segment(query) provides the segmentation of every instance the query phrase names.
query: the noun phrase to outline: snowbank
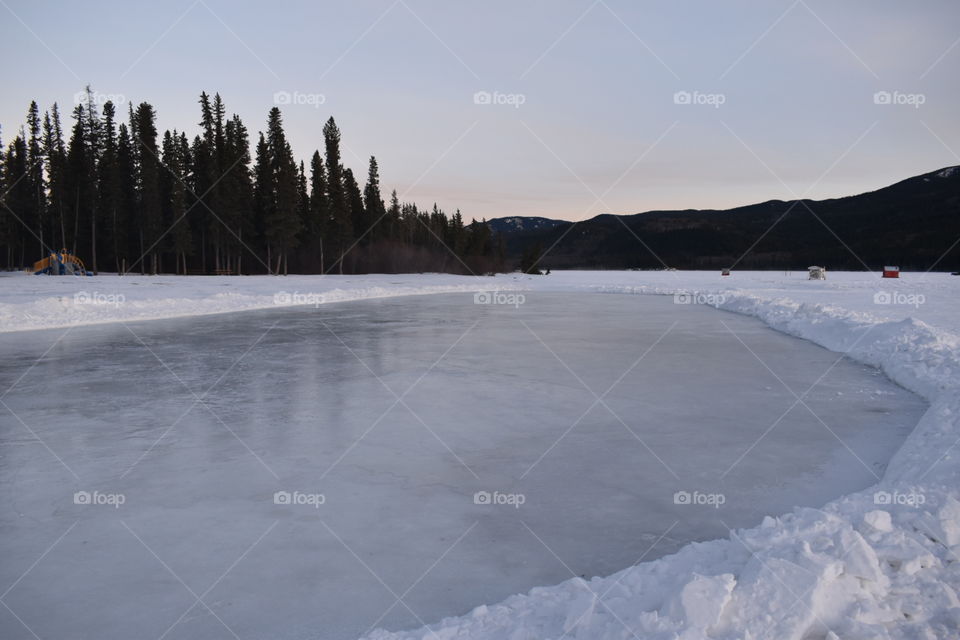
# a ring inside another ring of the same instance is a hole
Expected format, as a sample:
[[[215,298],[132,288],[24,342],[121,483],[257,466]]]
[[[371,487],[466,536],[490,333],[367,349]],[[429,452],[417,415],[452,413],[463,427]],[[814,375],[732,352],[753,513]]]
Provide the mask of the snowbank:
[[[399,295],[512,289],[601,293],[672,294],[682,303],[702,301],[722,309],[757,317],[772,327],[881,368],[892,379],[928,399],[932,405],[891,462],[881,483],[867,491],[842,497],[818,509],[800,509],[778,518],[768,517],[756,528],[732,531],[728,539],[689,545],[676,554],[587,581],[578,578],[529,592],[419,630],[396,633],[374,630],[370,640],[474,638],[512,640],[557,638],[756,639],[924,639],[960,637],[960,320],[960,279],[941,274],[903,274],[900,281],[882,280],[875,274],[829,274],[827,282],[808,282],[802,273],[736,272],[729,279],[705,272],[569,272],[538,278],[517,275],[475,279],[448,275],[202,278],[148,277],[48,278],[11,276],[0,279],[0,331],[14,331],[123,320],[127,321]]]
[[[881,368],[893,380],[927,398],[932,405],[888,467],[882,483],[866,491],[842,497],[819,510],[802,508],[779,518],[766,517],[759,527],[731,532],[729,539],[689,545],[674,555],[631,567],[612,576],[585,581],[578,577],[556,586],[536,589],[493,606],[481,606],[465,617],[448,619],[424,629],[400,633],[373,631],[369,640],[447,639],[644,638],[693,640],[711,638],[818,640],[960,638],[960,466],[957,454],[960,441],[960,343],[956,333],[910,317],[883,319],[905,314],[877,293],[888,291],[941,291],[909,309],[914,314],[927,302],[948,308],[953,323],[960,319],[956,302],[958,285],[942,276],[927,276],[925,284],[884,283],[867,277],[862,283],[833,289],[845,293],[830,304],[797,301],[790,296],[712,286],[694,288],[684,273],[675,286],[596,284],[592,289],[603,292],[680,294],[680,303],[698,295],[718,308],[758,317],[772,327]],[[828,298],[822,290],[811,296],[809,284],[794,281],[796,298]]]
[[[438,293],[473,292],[490,289],[489,278],[460,277],[439,274],[384,276],[334,276],[242,277],[214,276],[210,277],[144,276],[46,277],[17,273],[0,276],[0,332],[19,331],[118,322],[126,322],[205,315],[309,304],[314,305],[355,300]]]

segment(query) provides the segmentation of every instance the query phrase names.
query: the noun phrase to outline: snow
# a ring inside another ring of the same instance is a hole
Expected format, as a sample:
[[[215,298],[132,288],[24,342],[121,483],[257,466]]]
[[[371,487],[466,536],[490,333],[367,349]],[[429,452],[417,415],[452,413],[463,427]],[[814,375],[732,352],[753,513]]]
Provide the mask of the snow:
[[[829,272],[826,281],[807,281],[807,273],[735,272],[728,279],[708,272],[556,272],[546,278],[512,275],[484,278],[433,275],[333,277],[147,277],[45,278],[19,275],[0,278],[0,326],[5,331],[205,314],[280,306],[306,300],[309,304],[428,293],[485,291],[574,292],[680,295],[678,302],[701,302],[757,318],[779,331],[805,339],[882,370],[890,379],[927,399],[931,405],[889,463],[879,484],[814,508],[806,507],[768,517],[756,527],[733,529],[727,538],[687,545],[674,554],[632,566],[610,576],[571,580],[479,607],[471,613],[408,632],[372,631],[370,640],[445,638],[509,639],[540,638],[863,638],[913,639],[960,637],[960,476],[960,392],[960,279],[944,274],[901,273],[900,280],[881,280],[878,274]]]

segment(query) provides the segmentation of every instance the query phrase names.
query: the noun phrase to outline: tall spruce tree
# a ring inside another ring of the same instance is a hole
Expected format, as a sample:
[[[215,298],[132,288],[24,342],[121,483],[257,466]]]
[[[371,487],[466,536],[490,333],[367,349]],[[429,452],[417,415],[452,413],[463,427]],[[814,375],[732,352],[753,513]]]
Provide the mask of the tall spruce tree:
[[[92,146],[97,134],[88,129],[92,120],[87,116],[85,108],[81,103],[74,108],[73,116],[75,120],[67,150],[66,175],[66,187],[65,191],[67,218],[66,222],[67,234],[66,248],[75,255],[84,256],[89,261],[96,213],[96,166]]]
[[[172,133],[168,130],[164,133],[162,147],[162,161],[167,171],[160,173],[161,208],[164,227],[169,229],[169,248],[174,257],[175,272],[186,274],[186,257],[191,248],[190,227],[188,217],[186,182],[188,175],[189,158],[185,156],[183,145],[185,141],[175,129]]]
[[[273,216],[273,182],[269,147],[264,136],[261,131],[256,148],[255,165],[253,173],[254,183],[254,217],[256,234],[261,238],[265,237],[268,226],[268,220]],[[272,257],[270,253],[270,245],[268,241],[265,245],[266,251],[266,264],[268,273],[272,273]]]
[[[386,226],[388,230],[389,237],[393,240],[402,240],[401,231],[401,206],[395,188],[391,193],[390,207],[387,211],[387,222]]]
[[[149,269],[150,274],[156,274],[160,271],[159,250],[161,227],[161,216],[159,182],[160,171],[163,170],[160,163],[157,142],[156,115],[152,106],[146,102],[141,102],[134,113],[135,133],[135,146],[139,163],[138,202],[138,223],[142,271]]]
[[[117,212],[121,177],[119,173],[115,107],[111,100],[103,105],[101,130],[102,138],[102,151],[97,170],[97,177],[99,193],[98,204],[98,213],[94,218],[94,227],[92,231],[92,240],[93,248],[91,269],[97,274],[97,237],[98,233],[106,238],[107,242],[104,248],[108,249],[107,253],[116,263],[114,239],[111,237],[114,231]],[[101,222],[98,228],[97,221]]]
[[[27,207],[24,211],[25,221],[33,231],[35,236],[37,255],[42,257],[48,252],[49,235],[46,231],[46,217],[47,207],[41,132],[42,126],[36,101],[31,101],[27,116],[27,172],[25,178],[31,196]]]
[[[319,252],[319,270],[322,274],[325,270],[324,251],[324,238],[330,225],[330,202],[327,190],[327,178],[324,164],[319,151],[315,151],[311,159],[310,191],[309,198],[310,205],[305,226],[308,247]]]
[[[371,243],[377,239],[386,236],[384,232],[386,228],[385,222],[386,210],[380,190],[380,182],[378,164],[375,157],[371,155],[368,167],[368,176],[363,195],[366,227],[364,230],[369,234]]]
[[[226,166],[223,181],[222,199],[224,206],[223,219],[228,228],[224,239],[228,254],[226,262],[229,269],[238,274],[242,272],[242,258],[248,242],[252,239],[254,229],[253,224],[254,199],[250,167],[249,139],[247,129],[235,113],[225,125],[225,147],[223,162]]]
[[[48,212],[46,217],[49,221],[51,229],[51,245],[53,249],[66,247],[64,210],[65,202],[64,192],[65,184],[66,156],[61,122],[58,105],[54,103],[50,112],[45,113],[43,129],[43,149],[48,186],[47,201]]]
[[[285,276],[288,271],[288,252],[297,244],[297,235],[301,228],[298,192],[298,170],[293,158],[293,154],[282,127],[282,116],[278,107],[273,107],[268,117],[266,142],[270,168],[272,204],[267,219],[266,240],[276,253],[276,266],[273,273],[280,273],[281,268]]]
[[[133,254],[135,242],[139,237],[139,229],[134,235],[133,222],[138,219],[137,177],[138,173],[135,155],[135,146],[125,123],[121,123],[118,129],[116,170],[117,180],[116,204],[109,219],[105,221],[109,226],[112,247],[117,273],[125,274],[127,269],[135,266],[130,262],[135,259]]]
[[[361,191],[352,171],[350,168],[345,168],[343,172],[343,184],[348,206],[350,212],[351,224],[356,238],[359,238],[365,245],[369,240],[369,226]]]
[[[218,119],[207,92],[202,92],[200,97],[202,137],[196,140],[193,148],[194,166],[194,180],[195,192],[200,199],[197,219],[202,231],[202,242],[205,246],[209,243],[212,249],[213,269],[218,270],[222,268],[220,256],[222,226],[218,219],[222,214],[221,200],[220,196],[222,185],[218,155],[217,142],[220,137],[219,132]],[[206,251],[201,256],[206,264]],[[207,270],[207,264],[202,267]]]
[[[11,253],[10,237],[12,230],[12,218],[9,213],[7,206],[7,186],[6,174],[7,168],[6,161],[7,157],[2,144],[2,140],[0,140],[0,247],[5,248],[7,254],[5,263],[7,268],[12,268],[11,259]]]
[[[338,255],[335,265],[339,267],[339,272],[343,273],[345,253],[353,237],[353,231],[350,208],[345,190],[343,177],[344,173],[341,163],[340,144],[341,134],[332,116],[325,125],[323,130],[325,143],[326,161],[326,167],[332,234]]]
[[[9,266],[13,266],[14,262],[21,265],[27,264],[28,260],[26,252],[27,239],[30,228],[25,218],[25,212],[29,212],[33,197],[28,179],[29,166],[27,145],[22,135],[14,137],[6,153],[4,169],[6,186],[4,202],[5,223],[4,228],[5,241],[8,246]],[[36,246],[31,242],[30,247]]]
[[[298,228],[298,235],[297,244],[300,245],[300,239],[309,220],[310,212],[310,204],[309,187],[304,164],[301,160],[299,164],[297,180],[297,206]]]

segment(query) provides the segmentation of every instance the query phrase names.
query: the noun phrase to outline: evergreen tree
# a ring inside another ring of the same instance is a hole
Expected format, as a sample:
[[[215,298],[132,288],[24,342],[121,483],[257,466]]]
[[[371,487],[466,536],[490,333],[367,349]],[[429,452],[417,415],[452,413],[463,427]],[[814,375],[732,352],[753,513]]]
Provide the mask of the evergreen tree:
[[[25,211],[29,211],[33,197],[30,187],[28,175],[29,167],[27,145],[23,136],[17,136],[10,144],[5,157],[4,170],[6,187],[4,201],[5,220],[3,225],[4,241],[8,248],[8,266],[13,266],[14,262],[23,265],[27,263],[26,246],[26,232],[29,227],[24,219]]]
[[[327,178],[332,234],[339,256],[335,263],[342,275],[344,255],[353,237],[353,232],[350,209],[344,187],[343,172],[339,145],[341,134],[332,116],[327,122],[323,130],[325,143]]]
[[[289,145],[282,127],[282,117],[278,107],[273,107],[269,113],[266,138],[270,169],[270,191],[272,198],[269,214],[265,221],[267,225],[266,240],[277,255],[275,273],[279,273],[282,267],[285,276],[288,270],[288,251],[297,244],[297,235],[301,227],[298,197],[298,171]]]
[[[255,227],[257,234],[261,238],[265,237],[268,226],[267,220],[273,216],[273,182],[269,147],[263,134],[261,131],[256,149],[256,161],[254,169],[254,209]],[[272,273],[270,250],[270,244],[266,244],[268,273]]]
[[[524,251],[521,258],[520,267],[521,272],[528,274],[542,275],[539,265],[542,255],[542,246],[537,243],[529,247]]]
[[[369,161],[367,182],[364,189],[363,198],[367,227],[364,231],[369,229],[370,243],[377,238],[385,235],[384,231],[385,225],[381,226],[386,215],[386,210],[380,190],[380,182],[378,164],[375,157],[371,156]]]
[[[225,115],[225,108],[219,94],[215,94],[210,111],[211,120],[210,125],[209,140],[206,145],[207,161],[206,174],[207,184],[202,192],[207,194],[204,199],[209,208],[209,217],[208,224],[213,245],[215,270],[226,270],[229,265],[229,258],[226,254],[227,245],[233,245],[226,238],[233,235],[225,226],[231,224],[224,219],[233,216],[225,210],[225,193],[224,174],[227,169],[225,164],[226,148],[224,119]]]
[[[94,155],[91,145],[94,135],[87,131],[91,121],[83,105],[77,105],[73,111],[74,124],[68,145],[65,177],[66,221],[66,248],[75,255],[85,256],[89,259],[91,244],[87,241],[92,238],[95,228],[96,202],[96,169]]]
[[[86,99],[86,107],[85,111],[86,117],[85,130],[87,138],[88,151],[92,159],[94,166],[99,160],[102,149],[101,144],[101,123],[99,119],[99,110],[97,109],[95,97],[90,85],[87,85],[85,89]]]
[[[352,171],[349,167],[343,170],[343,186],[345,193],[350,214],[351,225],[356,237],[366,244],[369,242],[369,226],[361,191]]]
[[[27,131],[28,135],[26,151],[27,157],[27,168],[25,179],[30,195],[29,201],[25,203],[26,207],[23,212],[24,222],[33,232],[37,245],[37,255],[42,257],[48,252],[47,241],[49,234],[45,232],[47,207],[46,200],[46,190],[44,178],[44,159],[41,140],[41,122],[36,101],[31,101],[27,116]]]
[[[118,130],[117,145],[116,178],[117,182],[116,201],[109,219],[105,220],[109,230],[117,273],[124,274],[128,267],[135,266],[129,262],[133,259],[134,233],[132,222],[137,219],[137,166],[135,158],[135,148],[126,123],[121,123]],[[139,231],[135,236],[139,239]]]
[[[208,237],[213,250],[213,270],[223,269],[220,258],[222,225],[218,219],[222,214],[221,200],[222,174],[219,158],[223,151],[217,149],[217,143],[221,139],[222,115],[218,117],[216,108],[211,104],[208,94],[202,92],[200,97],[202,137],[196,141],[193,148],[194,170],[193,177],[195,192],[200,199],[198,221],[202,231],[202,243],[206,246]],[[204,269],[207,268],[205,250],[203,254]],[[217,104],[217,108],[222,110],[222,105]]]
[[[495,256],[496,260],[493,270],[501,272],[505,270],[506,256],[506,244],[503,232],[498,231],[495,238],[496,250]]]
[[[139,174],[137,197],[139,218],[138,223],[142,270],[146,270],[148,261],[150,273],[155,274],[159,272],[159,251],[161,216],[159,182],[161,167],[159,160],[157,144],[156,113],[149,103],[141,102],[134,113],[134,118],[136,138],[134,147],[137,151]]]
[[[43,152],[45,159],[48,190],[47,197],[47,218],[50,222],[51,232],[51,245],[53,249],[66,247],[66,239],[64,210],[65,202],[64,192],[65,184],[66,154],[58,105],[54,103],[50,112],[45,113],[43,129]]]
[[[324,255],[324,238],[330,223],[330,203],[327,191],[327,179],[323,161],[320,155],[319,151],[315,151],[311,159],[310,191],[309,196],[310,205],[305,226],[310,247],[316,246],[319,251],[319,269],[322,274],[325,268]]]
[[[305,227],[309,219],[310,213],[310,200],[308,184],[304,163],[300,161],[297,179],[297,206],[298,230],[302,231]]]
[[[223,161],[226,165],[225,174],[222,180],[224,186],[222,197],[225,209],[223,219],[228,228],[225,240],[228,253],[227,263],[230,269],[239,274],[242,269],[242,256],[246,247],[245,236],[249,242],[253,235],[253,188],[250,170],[249,140],[247,130],[238,116],[234,114],[225,126],[225,148]]]
[[[110,100],[103,105],[103,117],[101,130],[103,150],[97,170],[99,195],[98,204],[98,213],[94,218],[91,240],[93,247],[91,269],[97,274],[97,260],[96,241],[98,230],[97,222],[100,221],[100,233],[107,237],[108,245],[112,250],[114,262],[116,262],[114,238],[110,237],[115,230],[121,177],[119,173],[117,139],[115,116],[115,107]]]
[[[7,206],[7,188],[6,173],[7,169],[6,160],[7,156],[4,151],[1,139],[0,142],[0,246],[6,247],[6,264],[7,268],[12,268],[11,259],[12,254],[10,240],[13,221],[9,213]]]
[[[461,212],[457,209],[450,222],[448,229],[447,243],[450,248],[457,256],[464,257],[466,252],[467,238],[467,234],[464,228]]]
[[[187,193],[186,182],[188,175],[189,158],[185,154],[189,150],[184,148],[186,140],[175,131],[165,131],[163,138],[162,153],[162,161],[167,170],[161,174],[160,185],[163,222],[164,226],[170,229],[169,240],[169,247],[174,256],[176,273],[186,274],[186,256],[191,250],[191,240],[189,220],[186,219],[188,213],[186,193]]]
[[[401,207],[396,190],[394,189],[391,194],[390,206],[387,212],[386,228],[388,237],[394,240],[401,239]]]

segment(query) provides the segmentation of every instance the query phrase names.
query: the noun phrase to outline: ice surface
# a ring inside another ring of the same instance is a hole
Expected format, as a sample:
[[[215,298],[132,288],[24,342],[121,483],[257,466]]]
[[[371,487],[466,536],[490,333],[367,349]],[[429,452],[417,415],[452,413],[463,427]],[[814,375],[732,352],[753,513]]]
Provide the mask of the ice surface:
[[[0,378],[10,390],[0,433],[0,584],[15,585],[3,599],[23,622],[0,609],[2,638],[39,637],[168,638],[241,638],[353,638],[374,628],[411,629],[545,583],[609,573],[672,552],[689,541],[712,539],[798,505],[814,506],[878,482],[890,457],[925,409],[925,403],[873,370],[806,342],[774,332],[756,320],[662,297],[528,293],[523,305],[478,305],[465,293],[83,328],[0,335]],[[663,611],[697,626],[716,623],[736,581],[724,573],[684,582]],[[571,635],[606,615],[590,590],[583,588],[565,619]],[[322,506],[274,504],[277,491],[324,495]],[[124,497],[121,506],[73,504],[77,490]],[[788,599],[779,573],[758,565],[756,578]],[[719,506],[675,503],[676,492],[724,499]],[[854,542],[844,541],[865,574],[877,563]],[[477,491],[523,504],[474,504]],[[804,591],[812,578],[800,571],[792,588]],[[947,516],[940,528],[951,541],[957,533]]]

